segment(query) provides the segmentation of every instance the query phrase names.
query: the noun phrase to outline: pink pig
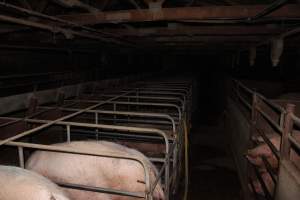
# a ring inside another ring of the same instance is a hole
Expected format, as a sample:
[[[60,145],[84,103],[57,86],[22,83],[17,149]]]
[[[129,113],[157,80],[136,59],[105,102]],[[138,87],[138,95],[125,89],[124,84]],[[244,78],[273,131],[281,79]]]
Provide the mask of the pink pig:
[[[26,167],[43,175],[56,182],[70,183],[96,187],[109,188],[126,191],[144,193],[145,191],[145,187],[144,170],[140,164],[135,161],[122,159],[115,159],[103,157],[99,157],[52,152],[38,151],[31,156],[27,162]],[[157,175],[157,170],[153,164],[141,153],[135,150],[114,143],[103,141],[96,142],[90,141],[79,141],[77,142],[55,144],[55,146],[68,147],[79,150],[98,152],[109,152],[116,153],[119,155],[138,157],[146,161],[150,170],[150,180],[153,184]],[[106,199],[113,200],[128,200],[135,199],[137,198],[115,195],[111,195],[103,193],[98,193],[78,190],[66,189],[66,191],[73,200],[102,200]],[[153,198],[159,200],[164,198],[164,193],[159,182],[154,191]]]
[[[8,166],[0,166],[0,186],[1,184],[0,193],[0,199],[3,200],[69,200],[65,193],[56,185],[46,178],[34,172],[20,168],[16,167]]]

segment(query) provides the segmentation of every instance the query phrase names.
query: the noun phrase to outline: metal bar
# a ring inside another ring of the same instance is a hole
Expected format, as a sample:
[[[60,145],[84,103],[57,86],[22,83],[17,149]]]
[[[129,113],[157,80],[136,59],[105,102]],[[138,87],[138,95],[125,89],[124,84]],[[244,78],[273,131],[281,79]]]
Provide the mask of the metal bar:
[[[84,30],[107,36],[113,37],[117,37],[115,34],[103,32],[99,30],[98,30],[85,26],[69,21],[65,20],[52,16],[48,15],[35,11],[23,8],[10,4],[4,2],[0,2],[0,6],[3,7],[10,9],[13,9],[22,13],[25,13],[29,15],[41,18],[50,20],[56,22],[61,23],[70,27],[74,28],[80,28]]]
[[[85,112],[85,111],[93,109],[99,106],[109,102],[109,101],[113,101],[115,99],[120,98],[118,97],[131,93],[129,92],[123,94],[110,99],[106,101],[101,102],[91,106],[79,111],[66,116],[60,118],[53,121],[48,121],[47,123],[32,129],[19,134],[1,141],[0,142],[0,146],[8,142],[18,139],[36,132],[51,126],[52,125],[57,123],[58,122],[69,119],[70,118],[74,117],[80,114]]]
[[[141,198],[145,198],[145,195],[140,193],[134,192],[124,191],[107,188],[96,187],[80,185],[76,184],[67,183],[55,182],[58,185],[65,188],[73,189],[78,190],[82,190],[91,192],[104,193],[115,195],[125,196],[130,197]]]
[[[71,141],[71,136],[70,125],[68,125],[66,126],[67,130],[67,142],[70,143]]]
[[[179,114],[178,116],[181,117],[181,111],[180,107],[174,104],[160,103],[141,102],[131,102],[115,101],[111,101],[113,102],[108,102],[105,104],[114,104],[114,103],[122,105],[142,105],[147,106],[168,107],[172,107],[176,108]],[[66,100],[66,102],[76,102],[81,103],[79,102],[86,103],[92,103],[101,102],[103,101],[91,100]],[[175,113],[174,115],[176,115]]]
[[[274,127],[281,133],[283,132],[282,126],[281,128],[280,125],[275,122],[263,111],[257,106],[255,109],[265,118],[268,123],[269,123]]]
[[[115,111],[97,110],[89,110],[84,112],[89,113],[95,113],[96,116],[95,117],[96,124],[98,124],[98,114],[106,114],[121,115],[130,116],[149,117],[155,117],[159,118],[168,119],[171,123],[173,132],[177,131],[176,130],[176,127],[174,118],[169,115],[165,114],[153,113],[135,112],[129,112]],[[81,109],[66,108],[60,107],[62,108],[57,108],[63,111],[78,111]],[[39,106],[39,108],[46,109],[50,109],[54,107]]]
[[[165,161],[161,168],[158,174],[156,179],[155,180],[153,185],[155,185],[156,186],[158,183],[160,179],[159,176],[160,178],[165,170],[166,164],[167,164]],[[155,189],[155,187],[153,187],[151,189],[151,193],[153,193]]]
[[[245,86],[244,84],[239,81],[235,80],[232,81],[236,84],[237,84],[238,87],[243,89],[249,93],[249,94],[253,94],[255,91],[252,90]]]
[[[291,104],[287,104],[286,109],[287,112],[286,113],[284,121],[283,132],[282,137],[280,153],[281,153],[281,159],[286,160],[290,160],[290,152],[291,144],[289,138],[293,129],[293,121],[292,116],[295,110],[295,105]]]
[[[139,89],[139,94],[155,94],[170,95],[175,95],[173,96],[177,95],[182,97],[184,102],[185,102],[186,97],[184,93],[174,92],[169,92],[159,91],[155,91],[147,90],[147,88],[143,89]],[[123,92],[129,91],[127,90],[123,90]]]
[[[272,108],[276,110],[278,110],[276,111],[283,113],[281,112],[285,112],[284,108],[283,108],[280,106],[276,104],[275,104],[266,98],[262,95],[261,94],[257,94],[259,98],[260,98],[268,105]]]
[[[125,96],[121,98],[135,99],[137,98],[140,99],[146,99],[161,100],[170,100],[179,101],[181,104],[182,110],[184,110],[184,105],[185,107],[183,100],[179,98],[175,97],[171,97],[159,96],[160,97],[154,96]],[[100,95],[98,96],[105,97],[112,97],[115,95],[111,95],[103,94],[104,95]]]
[[[264,193],[267,200],[271,200],[273,199],[269,191],[268,190],[268,189],[265,182],[264,182],[263,178],[262,178],[260,173],[256,167],[257,166],[252,165],[252,166],[254,169],[256,176],[258,179],[262,188]]]
[[[250,17],[246,20],[250,21],[254,21],[267,15],[268,15],[276,10],[281,8],[282,6],[288,2],[288,0],[277,0],[275,1],[261,11],[259,13],[252,17]]]
[[[136,133],[145,133],[158,135],[162,136],[166,145],[166,154],[170,153],[169,152],[169,141],[166,133],[163,131],[159,129],[149,128],[141,128],[137,127],[121,126],[112,125],[96,124],[83,123],[64,121],[59,121],[55,120],[55,121],[46,120],[30,119],[29,119],[24,120],[29,122],[36,123],[40,123],[46,125],[50,124],[51,122],[51,125],[58,125],[67,126],[67,125],[76,127],[80,127],[91,128],[96,129],[94,128],[109,130],[125,131],[127,132],[128,131]],[[0,144],[2,143],[4,144],[10,141],[5,142],[2,140],[1,142],[0,140]]]
[[[237,94],[238,97],[241,101],[247,108],[251,110],[252,107],[251,106],[245,99],[245,97],[244,99],[241,95]]]
[[[130,102],[116,101],[112,101],[110,102],[106,102],[100,105],[107,104],[112,104],[129,105],[138,105],[149,106],[166,107],[173,107],[177,109],[179,115],[179,119],[183,118],[182,117],[182,115],[181,110],[179,106],[175,104],[163,103],[158,103],[140,102]],[[102,102],[104,101],[87,100],[65,100],[68,101],[74,102],[79,102],[96,103]]]
[[[95,112],[95,124],[98,124],[99,123],[99,119],[98,114],[99,113]],[[99,138],[99,130],[97,129],[95,129],[96,133],[96,139],[98,142]]]
[[[19,160],[19,164],[21,168],[25,168],[24,156],[23,147],[18,147],[18,152]]]
[[[150,140],[160,140],[164,139],[160,136],[155,136],[141,135],[126,133],[120,133],[113,131],[115,132],[106,132],[103,131],[99,132],[104,137],[108,137],[110,136],[114,138],[119,136],[121,138],[137,139],[145,140],[149,141]],[[82,130],[78,130],[73,128],[72,134],[81,134],[81,133],[85,135],[90,134],[95,134],[95,131]],[[173,138],[168,138],[170,142],[173,142]]]
[[[289,135],[288,138],[291,143],[291,145],[292,143],[294,147],[295,146],[298,150],[299,152],[300,148],[300,145],[298,141],[291,135]]]
[[[171,92],[157,91],[153,91],[149,90],[149,91],[145,89],[144,90],[136,88],[132,88],[136,91],[136,95],[137,97],[142,96],[139,94],[152,94],[156,95],[173,96],[180,96],[181,99],[182,97],[183,104],[185,104],[187,96],[183,93],[175,92]],[[121,92],[125,92],[129,90],[130,89],[126,90],[121,91]],[[101,93],[102,95],[103,91],[101,91]],[[98,92],[99,94],[100,92],[100,91]],[[116,95],[115,93],[114,95]]]
[[[278,150],[276,148],[272,142],[270,142],[269,138],[265,135],[263,131],[262,131],[256,127],[255,127],[260,136],[262,136],[262,137],[264,141],[268,146],[279,161],[280,157],[280,155]]]
[[[91,39],[94,39],[102,41],[107,41],[109,40],[105,39],[92,35],[80,31],[76,31],[69,29],[63,28],[56,26],[49,25],[41,23],[23,19],[9,16],[1,15],[0,16],[0,21],[23,25],[31,27],[49,31],[55,33],[61,33],[67,37],[73,37],[70,35],[74,35]]]
[[[19,119],[11,121],[1,124],[0,123],[0,128],[1,128],[14,124],[19,122],[23,120],[24,119]]]
[[[264,156],[262,156],[262,159],[267,170],[267,171],[271,177],[273,182],[274,182],[275,185],[277,182],[277,177],[276,173],[269,162],[268,161],[266,157]]]
[[[154,87],[151,85],[150,87],[144,86],[145,87],[130,88],[133,89],[147,90],[152,91],[170,91],[168,92],[177,91],[181,91],[185,93],[185,95],[188,95],[189,92],[188,89],[177,88],[171,87]]]

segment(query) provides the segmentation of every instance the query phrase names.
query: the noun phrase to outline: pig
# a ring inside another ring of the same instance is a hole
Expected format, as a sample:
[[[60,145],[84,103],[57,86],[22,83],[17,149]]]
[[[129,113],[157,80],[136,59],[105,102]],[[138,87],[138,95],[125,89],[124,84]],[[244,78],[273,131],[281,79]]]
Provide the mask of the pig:
[[[276,169],[278,165],[278,161],[276,157],[273,153],[269,146],[265,143],[263,143],[252,149],[248,150],[247,157],[248,160],[254,165],[258,167],[260,171],[265,171],[264,163],[262,159],[262,156],[264,156],[270,164],[272,167]],[[280,137],[278,136],[279,137],[274,137],[269,139],[272,144],[274,145],[277,150],[279,150],[280,144]]]
[[[250,162],[259,168],[260,171],[266,171],[265,166],[264,168],[264,163],[261,156],[264,156],[270,164],[273,169],[278,169],[278,161],[276,157],[273,153],[268,145],[264,143],[265,144],[261,144],[254,148],[250,150],[248,150],[247,157]],[[290,158],[293,163],[300,169],[300,158],[295,151],[291,149]],[[279,148],[280,150],[281,137],[277,135],[273,135],[273,137],[269,139],[270,141],[275,147],[279,152]],[[299,142],[300,142],[300,132],[298,131],[294,131],[293,137]]]
[[[1,185],[0,194],[0,199],[3,200],[69,200],[66,194],[55,184],[46,178],[34,172],[29,171],[21,168],[10,166],[6,166],[2,165],[0,168],[0,187]]]
[[[278,161],[276,157],[273,153],[270,148],[267,144],[261,144],[256,147],[248,151],[247,157],[249,161],[250,162],[257,167],[266,186],[271,195],[272,194],[273,194],[275,186],[275,185],[269,173],[268,173],[261,156],[263,156],[266,158],[273,170],[278,170],[279,164],[278,166]],[[291,150],[290,157],[291,161],[300,169],[300,158],[294,150]],[[273,135],[273,136],[274,137],[270,138],[270,141],[275,147],[278,151],[280,148],[281,138],[277,135]],[[255,180],[253,184],[255,190],[257,194],[264,195],[264,193],[259,182],[259,180]],[[293,135],[300,143],[300,135],[298,131],[295,132],[297,133]]]
[[[143,153],[148,156],[155,156],[164,155],[166,151],[165,145],[163,144],[150,143],[144,142],[130,142],[122,140],[123,141],[116,141],[117,144],[123,145],[127,147],[135,149]]]
[[[260,174],[266,186],[266,188],[271,196],[274,192],[275,185],[270,175],[268,172],[264,172]],[[264,190],[262,188],[261,184],[257,178],[254,182],[253,180],[253,186],[256,193],[262,196],[265,196]]]
[[[26,164],[26,168],[41,174],[56,182],[63,182],[91,186],[116,189],[134,192],[139,192],[143,193],[145,189],[144,171],[141,165],[135,161],[122,159],[117,159],[101,157],[52,152],[38,151],[29,158]],[[139,157],[147,162],[147,166],[150,170],[150,179],[152,183],[154,182],[158,173],[154,165],[141,153],[137,151],[115,143],[104,141],[79,141],[75,142],[55,144],[55,146],[68,147],[79,150],[98,152],[111,152],[116,153],[119,155]],[[112,200],[125,200],[137,199],[132,197],[127,197],[102,193],[97,193],[79,190],[64,189],[73,200],[103,200],[107,199]],[[153,195],[154,199],[160,200],[164,200],[164,194],[160,182],[159,182],[154,191]]]

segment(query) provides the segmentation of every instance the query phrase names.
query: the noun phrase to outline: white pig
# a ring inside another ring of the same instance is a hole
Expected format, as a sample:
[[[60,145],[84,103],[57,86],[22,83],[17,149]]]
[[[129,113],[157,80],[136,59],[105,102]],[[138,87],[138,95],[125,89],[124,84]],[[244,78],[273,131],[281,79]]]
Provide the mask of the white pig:
[[[20,168],[11,166],[5,166],[1,165],[0,168],[0,199],[3,200],[70,200],[59,187],[46,178],[34,172]]]
[[[135,161],[122,159],[116,159],[101,157],[52,152],[40,151],[36,151],[27,162],[26,168],[33,170],[43,175],[56,182],[61,182],[77,184],[89,186],[108,188],[133,192],[139,192],[143,193],[145,190],[145,182],[144,171],[141,165]],[[156,178],[157,171],[154,165],[141,153],[135,150],[114,143],[103,141],[98,142],[90,141],[78,141],[76,142],[56,144],[54,146],[67,147],[79,150],[90,151],[97,153],[106,152],[111,152],[116,153],[119,155],[138,157],[146,161],[150,170],[150,179],[152,184]],[[127,200],[136,199],[136,198],[114,195],[76,190],[66,189],[66,191],[73,200],[101,200],[105,199],[116,200]],[[154,192],[154,199],[164,199],[164,194],[161,186],[159,182]]]

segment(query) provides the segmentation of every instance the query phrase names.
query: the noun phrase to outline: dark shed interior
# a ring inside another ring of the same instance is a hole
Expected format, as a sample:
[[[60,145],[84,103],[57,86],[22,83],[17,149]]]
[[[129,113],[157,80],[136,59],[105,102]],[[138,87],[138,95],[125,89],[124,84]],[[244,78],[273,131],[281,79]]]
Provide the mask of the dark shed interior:
[[[0,179],[4,180],[1,166],[6,165],[29,169],[31,159],[36,155],[36,151],[63,153],[77,156],[106,153],[98,150],[88,153],[67,144],[77,141],[97,141],[100,145],[103,140],[141,151],[157,170],[157,184],[149,180],[149,190],[146,176],[136,182],[146,185],[140,190],[124,187],[133,184],[121,174],[107,178],[108,185],[93,185],[92,179],[102,176],[95,174],[85,183],[77,177],[73,182],[60,175],[50,175],[50,169],[42,169],[43,175],[67,193],[70,200],[92,199],[129,200],[139,198],[150,200],[194,200],[198,199],[219,200],[293,200],[300,199],[300,110],[300,0],[61,0],[0,0]],[[111,164],[105,158],[110,156],[97,155],[102,163]],[[16,194],[21,194],[17,184],[11,187],[7,185]],[[112,154],[123,157],[136,155],[124,154],[125,150]],[[0,200],[13,199],[2,193],[0,188]],[[162,193],[159,197],[151,189],[155,191],[161,186]],[[68,191],[81,191],[83,196],[73,194]],[[117,166],[119,171],[125,164],[120,162]],[[86,166],[85,171],[87,177],[91,171]],[[63,142],[66,146],[56,145]],[[48,165],[45,159],[42,164]],[[138,171],[127,171],[132,174]]]

